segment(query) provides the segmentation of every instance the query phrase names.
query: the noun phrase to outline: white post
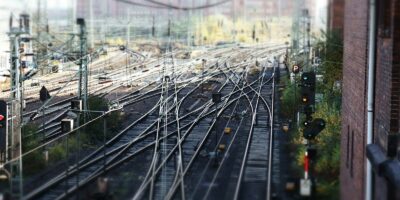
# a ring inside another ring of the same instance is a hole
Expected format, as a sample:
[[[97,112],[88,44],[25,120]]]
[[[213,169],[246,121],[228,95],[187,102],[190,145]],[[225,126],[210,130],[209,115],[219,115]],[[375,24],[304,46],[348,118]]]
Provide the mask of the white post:
[[[373,108],[374,102],[374,81],[375,73],[374,75],[375,65],[375,41],[376,31],[375,33],[376,25],[376,19],[375,15],[376,9],[376,4],[375,0],[369,0],[369,37],[368,60],[368,84],[367,115],[367,145],[373,143],[373,122],[374,112]],[[373,192],[372,183],[372,169],[371,164],[367,158],[366,163],[367,164],[366,171],[366,184],[364,189],[365,193],[365,200],[372,200],[372,190]]]

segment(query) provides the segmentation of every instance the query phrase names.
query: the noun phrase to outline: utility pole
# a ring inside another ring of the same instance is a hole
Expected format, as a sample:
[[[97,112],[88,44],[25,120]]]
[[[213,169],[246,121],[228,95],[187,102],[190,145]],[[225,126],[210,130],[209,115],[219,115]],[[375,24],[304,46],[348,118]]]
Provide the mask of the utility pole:
[[[200,43],[202,47],[204,44],[204,38],[203,34],[202,29],[204,25],[203,21],[204,19],[203,20],[204,15],[202,14],[204,14],[202,9],[199,10],[200,14]],[[201,4],[199,5],[202,5],[203,4],[203,0],[201,0]]]
[[[169,90],[169,86],[171,78],[167,74],[168,65],[170,64],[170,59],[168,58],[169,50],[170,42],[169,42],[165,53],[164,58],[163,56],[164,61],[162,69],[162,88],[160,100],[159,119],[158,131],[156,140],[158,143],[158,139],[161,135],[165,137],[161,142],[160,147],[159,156],[161,160],[165,159],[167,155],[167,149],[168,141],[166,136],[168,135],[168,126],[167,128],[168,120],[168,104]],[[163,168],[160,179],[162,184],[160,188],[159,195],[161,196],[165,195],[167,191],[166,184],[167,177],[165,165],[161,167]],[[150,198],[148,199],[153,199],[153,192],[150,192]],[[162,128],[159,127],[162,126]],[[154,182],[151,183],[154,184]]]
[[[170,41],[171,33],[171,21],[169,18],[168,22],[168,26],[167,31],[168,40]]]
[[[71,1],[72,3],[71,14],[71,18],[72,32],[75,33],[75,19],[77,18],[76,16],[77,0],[73,0]]]
[[[193,46],[191,44],[192,31],[191,33],[192,26],[191,21],[192,23],[192,10],[190,9],[188,13],[187,24],[187,46],[189,47]],[[193,0],[192,1],[192,7],[193,5]]]
[[[21,41],[29,41],[31,37],[30,34],[30,19],[28,14],[20,14],[19,27],[13,27],[13,18],[11,14],[9,26],[10,30],[8,34],[10,39],[10,54],[11,78],[10,107],[8,110],[9,126],[8,130],[9,148],[10,152],[7,152],[9,160],[14,160],[11,164],[11,183],[10,187],[11,193],[13,199],[21,198],[23,195],[23,185],[22,162],[22,151],[21,134],[22,120],[23,98],[23,85],[24,77],[22,73],[21,56],[27,57],[34,55],[29,52],[24,52],[26,51],[24,46],[20,46]]]
[[[311,29],[311,21],[307,11],[307,16],[305,16],[306,23],[307,23],[306,27],[307,41],[307,66],[310,66],[310,62],[311,48],[310,33]]]
[[[293,20],[292,31],[292,35],[291,33],[292,39],[292,47],[291,52],[297,54],[299,49],[300,43],[300,19],[299,19],[301,15],[300,14],[300,9],[301,11],[300,5],[302,5],[300,1],[303,1],[301,0],[296,0],[294,6]]]
[[[127,17],[126,32],[126,49],[130,48],[129,47],[130,41],[130,28],[131,18],[130,11],[131,10],[127,9]]]
[[[155,38],[155,17],[153,14],[152,21],[152,37]]]
[[[93,51],[94,47],[94,21],[93,4],[93,0],[89,0],[89,4],[90,18],[90,36],[91,48]]]
[[[77,21],[80,30],[79,35],[80,52],[79,56],[80,60],[79,65],[79,78],[78,95],[78,99],[82,101],[83,106],[83,110],[88,110],[87,99],[88,101],[88,76],[87,61],[88,57],[87,52],[87,35],[85,21],[83,18],[78,18]],[[79,176],[80,170],[79,160],[80,152],[80,130],[78,130],[77,135],[77,142],[78,150],[76,156],[77,168],[77,172],[76,181],[77,187],[79,186],[80,178],[80,174]],[[78,114],[77,121],[78,126],[79,126],[80,120],[80,114]],[[85,122],[86,124],[86,113],[83,113],[84,124]],[[76,193],[77,197],[79,198],[79,192]]]
[[[305,52],[305,58],[306,68],[310,67],[309,66],[310,40],[309,41],[310,25],[310,19],[308,9],[304,9],[303,8],[301,17],[302,23],[302,31],[301,29],[303,43],[302,46],[303,52]]]
[[[86,29],[85,20],[81,18],[77,18],[77,24],[79,25],[80,29],[79,37],[80,41],[80,49],[79,76],[78,97],[78,98],[83,101],[83,110],[88,110],[87,99],[88,101],[88,72],[87,65],[88,67],[87,46],[87,34]]]

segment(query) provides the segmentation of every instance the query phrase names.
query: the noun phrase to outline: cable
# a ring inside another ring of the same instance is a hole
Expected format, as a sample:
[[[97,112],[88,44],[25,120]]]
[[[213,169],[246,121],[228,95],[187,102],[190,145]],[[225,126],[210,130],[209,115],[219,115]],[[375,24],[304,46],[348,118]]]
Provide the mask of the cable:
[[[173,5],[167,3],[163,3],[158,1],[152,0],[144,0],[146,1],[160,6],[151,5],[135,2],[130,1],[126,0],[116,0],[124,3],[129,4],[146,7],[152,8],[163,9],[172,9],[188,11],[191,10],[199,10],[217,6],[231,1],[233,0],[222,0],[222,1],[210,4],[200,5],[202,6],[189,7],[185,7]]]
[[[123,3],[134,5],[145,7],[152,8],[160,9],[164,9],[168,7],[160,6],[151,5],[140,3],[134,2],[126,0],[117,0],[115,1],[119,1]]]

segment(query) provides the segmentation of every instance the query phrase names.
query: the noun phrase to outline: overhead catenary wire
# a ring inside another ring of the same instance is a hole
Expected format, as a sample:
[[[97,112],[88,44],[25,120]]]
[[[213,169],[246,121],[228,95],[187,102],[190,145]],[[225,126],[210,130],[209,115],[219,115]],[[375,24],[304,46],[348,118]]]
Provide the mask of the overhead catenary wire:
[[[221,5],[233,1],[231,0],[224,0],[214,3],[201,5],[199,6],[188,7],[182,6],[178,6],[167,3],[165,3],[153,0],[145,0],[156,5],[152,5],[126,0],[115,0],[117,1],[129,4],[146,7],[160,9],[171,9],[188,11],[191,10],[199,10],[213,7]]]

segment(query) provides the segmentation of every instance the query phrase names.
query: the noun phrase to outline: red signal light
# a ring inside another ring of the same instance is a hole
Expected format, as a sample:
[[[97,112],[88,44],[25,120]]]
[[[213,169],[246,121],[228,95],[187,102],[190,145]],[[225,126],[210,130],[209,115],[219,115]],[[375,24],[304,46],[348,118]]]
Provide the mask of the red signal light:
[[[0,122],[1,122],[5,119],[4,115],[1,115],[0,113]],[[3,123],[0,123],[0,128],[3,128]]]

